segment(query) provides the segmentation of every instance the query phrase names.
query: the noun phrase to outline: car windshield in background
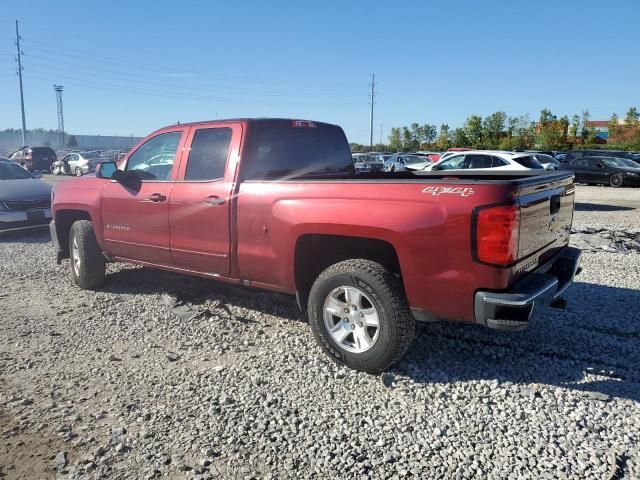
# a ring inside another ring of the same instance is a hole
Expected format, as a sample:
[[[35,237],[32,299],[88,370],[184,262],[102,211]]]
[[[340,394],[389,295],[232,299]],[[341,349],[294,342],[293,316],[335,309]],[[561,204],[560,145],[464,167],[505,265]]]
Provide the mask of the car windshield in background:
[[[602,162],[605,166],[612,168],[619,167],[627,167],[627,165],[621,160],[623,159],[609,158],[604,158],[603,157]]]
[[[34,177],[26,170],[20,166],[16,164],[7,162],[0,162],[0,180],[11,180],[30,179]]]
[[[544,168],[538,160],[532,156],[522,156],[520,157],[513,157],[513,161],[527,168],[535,169],[539,169]]]
[[[412,164],[425,163],[426,159],[424,157],[414,156],[405,156],[404,159],[407,164]]]
[[[619,160],[623,162],[626,166],[633,168],[640,168],[640,163],[637,162],[639,161],[636,161],[624,158],[621,158],[617,160]]]
[[[559,165],[559,162],[553,157],[549,155],[543,154],[537,154],[536,157],[540,163],[544,164],[548,164],[548,163],[552,164]]]

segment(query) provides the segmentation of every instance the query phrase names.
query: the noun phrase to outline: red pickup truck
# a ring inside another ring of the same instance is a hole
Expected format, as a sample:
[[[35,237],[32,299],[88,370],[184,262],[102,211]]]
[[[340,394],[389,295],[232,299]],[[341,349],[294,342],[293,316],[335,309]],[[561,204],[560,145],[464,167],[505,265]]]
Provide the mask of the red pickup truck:
[[[338,362],[373,373],[386,369],[403,355],[414,337],[415,321],[454,320],[505,330],[522,330],[542,304],[562,305],[562,294],[579,269],[579,251],[568,246],[574,203],[573,175],[568,172],[418,172],[355,174],[347,139],[339,127],[319,122],[279,119],[243,119],[174,125],[154,132],[117,163],[100,163],[95,175],[60,183],[53,193],[51,232],[58,259],[70,258],[72,276],[79,288],[96,289],[104,282],[106,262],[121,261],[296,295],[322,349]]]

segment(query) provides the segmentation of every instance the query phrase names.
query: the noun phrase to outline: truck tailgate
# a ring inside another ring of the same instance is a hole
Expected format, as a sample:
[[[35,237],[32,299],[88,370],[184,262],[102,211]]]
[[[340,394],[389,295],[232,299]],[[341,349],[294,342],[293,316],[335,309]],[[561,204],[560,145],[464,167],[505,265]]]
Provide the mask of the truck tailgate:
[[[550,175],[546,181],[539,181],[546,177],[538,177],[538,181],[528,185],[524,183],[516,193],[518,204],[520,208],[520,227],[517,263],[514,267],[515,276],[534,269],[552,256],[569,243],[569,239],[573,216],[575,190],[572,176],[558,178],[556,175]]]

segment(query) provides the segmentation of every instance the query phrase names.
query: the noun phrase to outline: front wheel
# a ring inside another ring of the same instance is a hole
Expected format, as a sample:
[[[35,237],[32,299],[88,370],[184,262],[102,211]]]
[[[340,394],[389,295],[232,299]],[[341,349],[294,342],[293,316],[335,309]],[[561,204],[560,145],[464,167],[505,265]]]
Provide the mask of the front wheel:
[[[314,283],[309,294],[308,317],[315,337],[322,349],[335,361],[355,369],[377,374],[385,370],[400,359],[411,345],[415,331],[415,321],[410,311],[401,281],[381,264],[366,259],[352,259],[335,264],[323,271]]]
[[[85,220],[80,220],[73,223],[70,234],[69,242],[71,266],[72,275],[75,283],[82,289],[94,289],[100,286],[104,281],[106,266],[106,262],[96,238],[91,221]]]
[[[618,173],[616,173],[610,176],[609,182],[610,186],[616,188],[621,187],[623,184],[623,178],[622,174]]]

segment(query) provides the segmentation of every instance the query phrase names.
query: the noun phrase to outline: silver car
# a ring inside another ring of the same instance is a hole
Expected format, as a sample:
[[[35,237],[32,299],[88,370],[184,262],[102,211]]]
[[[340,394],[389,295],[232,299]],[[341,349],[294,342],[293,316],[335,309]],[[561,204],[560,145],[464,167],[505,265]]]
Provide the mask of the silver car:
[[[410,170],[422,170],[428,166],[433,164],[429,158],[415,155],[403,154],[395,154],[384,160],[384,171],[389,172],[400,172]]]
[[[68,154],[60,160],[57,161],[52,164],[52,173],[58,175],[63,174],[81,176],[85,174],[95,172],[96,165],[105,159],[100,157],[99,152],[73,152]]]

